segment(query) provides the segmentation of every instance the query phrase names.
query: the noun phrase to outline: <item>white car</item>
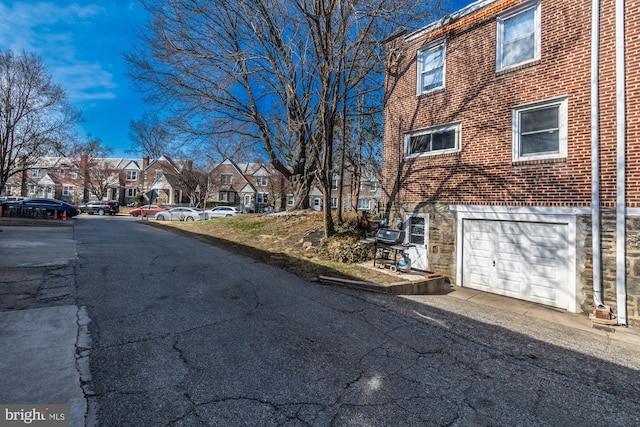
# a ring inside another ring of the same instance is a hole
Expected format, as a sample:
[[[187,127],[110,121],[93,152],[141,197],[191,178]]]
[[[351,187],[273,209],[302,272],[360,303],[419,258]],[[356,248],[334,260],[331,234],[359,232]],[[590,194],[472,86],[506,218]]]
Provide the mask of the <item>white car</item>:
[[[240,211],[234,207],[226,206],[218,206],[218,207],[205,211],[209,218],[215,218],[235,216],[241,214],[241,211]]]
[[[178,207],[159,212],[155,214],[154,218],[159,221],[169,220],[170,221],[195,221],[202,220],[206,218],[205,212],[200,209],[193,208],[187,207]]]

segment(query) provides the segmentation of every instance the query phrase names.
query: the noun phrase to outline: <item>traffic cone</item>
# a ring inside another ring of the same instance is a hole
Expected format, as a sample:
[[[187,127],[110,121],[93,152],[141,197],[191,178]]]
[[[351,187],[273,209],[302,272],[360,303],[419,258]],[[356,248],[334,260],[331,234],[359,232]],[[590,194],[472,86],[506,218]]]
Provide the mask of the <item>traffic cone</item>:
[[[67,219],[66,210],[64,210],[61,218],[64,221],[68,220]]]

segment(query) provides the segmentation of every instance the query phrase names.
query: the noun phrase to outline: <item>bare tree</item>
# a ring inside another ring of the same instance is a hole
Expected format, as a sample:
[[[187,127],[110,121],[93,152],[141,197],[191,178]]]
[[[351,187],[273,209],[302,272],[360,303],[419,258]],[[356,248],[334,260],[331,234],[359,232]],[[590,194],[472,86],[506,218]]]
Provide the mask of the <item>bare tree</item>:
[[[260,142],[274,168],[289,180],[294,196],[295,208],[308,208],[310,188],[315,179],[320,182],[325,194],[325,200],[329,200],[333,160],[335,123],[341,107],[365,80],[381,75],[381,41],[400,22],[409,22],[413,18],[425,19],[425,2],[414,0],[221,0],[213,2],[206,0],[141,0],[152,18],[142,38],[144,45],[127,55],[133,79],[155,104],[174,110],[175,114],[197,125],[206,125],[212,134],[238,133],[249,139]],[[330,204],[325,202],[325,234],[333,233]]]
[[[210,192],[208,174],[204,171],[193,168],[190,163],[189,166],[182,169],[177,176],[180,187],[186,194],[189,200],[191,206],[200,206],[209,196]]]
[[[98,138],[93,138],[89,136],[85,142],[78,143],[74,146],[70,156],[74,167],[83,180],[83,201],[89,200],[91,192],[99,201],[109,197],[109,190],[113,188],[118,188],[124,185],[124,180],[123,171],[117,167],[109,157],[112,152],[111,147],[107,146]]]
[[[159,118],[155,115],[146,112],[141,119],[137,121],[131,120],[130,123],[129,137],[133,143],[132,152],[139,153],[148,156],[153,159],[159,158],[163,155],[172,155],[176,148],[174,144],[174,135],[167,121]]]
[[[9,178],[23,172],[40,156],[61,153],[68,142],[73,140],[72,129],[80,118],[80,113],[68,104],[65,93],[61,86],[54,84],[41,59],[37,55],[25,53],[16,54],[11,51],[0,52],[0,189],[4,187]]]

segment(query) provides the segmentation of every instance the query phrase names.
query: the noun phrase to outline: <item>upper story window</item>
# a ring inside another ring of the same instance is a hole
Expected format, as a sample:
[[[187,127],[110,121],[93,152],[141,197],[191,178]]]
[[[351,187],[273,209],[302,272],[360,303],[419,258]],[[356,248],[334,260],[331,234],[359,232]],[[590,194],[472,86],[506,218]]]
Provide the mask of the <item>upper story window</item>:
[[[231,184],[233,179],[233,175],[227,174],[222,174],[221,177],[221,183],[224,184]]]
[[[370,181],[369,182],[369,191],[373,192],[377,191],[377,181],[373,180],[372,180]]]
[[[41,169],[32,169],[31,172],[31,177],[34,178],[40,178],[41,176]]]
[[[541,103],[518,107],[513,110],[513,161],[519,161],[543,159],[563,158],[567,157],[567,98],[562,98]]]
[[[71,172],[70,173],[70,177],[73,179],[77,179],[77,172],[73,171]]]
[[[163,177],[163,171],[161,170],[155,170],[155,179],[159,179]]]
[[[441,154],[441,153],[458,151],[460,142],[460,124],[453,124],[451,125],[441,126],[419,131],[412,132],[405,135],[405,156],[415,156],[423,154]]]
[[[337,176],[333,176],[332,179],[331,184],[331,188],[332,190],[336,190],[338,189],[339,177]]]
[[[127,170],[126,173],[126,180],[129,181],[136,181],[137,179],[137,171],[133,170]]]
[[[417,96],[444,87],[445,52],[445,43],[440,43],[436,45],[430,45],[419,50],[417,56]]]
[[[267,177],[265,176],[256,176],[256,185],[259,186],[267,186]]]
[[[541,37],[540,20],[540,3],[538,2],[524,10],[520,9],[516,11],[498,18],[497,23],[497,60],[496,69],[499,71],[540,59],[540,41]]]
[[[287,195],[287,206],[293,206],[294,204],[294,196],[292,195]]]

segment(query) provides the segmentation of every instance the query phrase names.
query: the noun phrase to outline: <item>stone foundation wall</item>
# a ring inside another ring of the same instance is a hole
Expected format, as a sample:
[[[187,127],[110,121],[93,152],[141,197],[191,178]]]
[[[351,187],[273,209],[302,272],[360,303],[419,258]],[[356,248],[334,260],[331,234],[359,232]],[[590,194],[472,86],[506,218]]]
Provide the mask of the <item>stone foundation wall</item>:
[[[640,216],[628,216],[626,223],[626,278],[627,300],[627,319],[629,325],[640,326]],[[602,270],[603,304],[610,306],[617,316],[616,276],[616,216],[615,209],[603,209],[601,223]],[[583,241],[578,240],[578,244],[583,243],[585,268],[583,273],[578,279],[578,283],[582,285],[582,291],[586,297],[580,308],[585,312],[591,312],[595,309],[593,301],[593,258],[591,224],[591,216],[584,216],[579,219],[587,231]]]

